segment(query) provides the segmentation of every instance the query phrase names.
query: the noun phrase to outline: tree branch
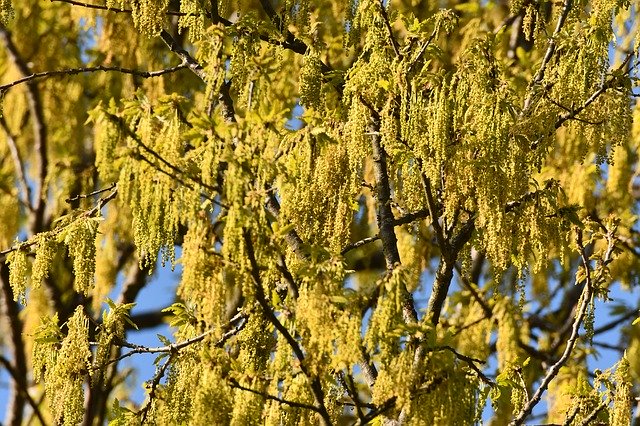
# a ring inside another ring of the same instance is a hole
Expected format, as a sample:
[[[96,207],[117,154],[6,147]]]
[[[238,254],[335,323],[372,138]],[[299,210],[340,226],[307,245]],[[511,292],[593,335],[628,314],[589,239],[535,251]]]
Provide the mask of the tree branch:
[[[375,236],[365,238],[356,242],[350,244],[343,248],[340,253],[343,256],[349,252],[362,246],[376,241],[380,239],[380,235],[373,235]]]
[[[170,33],[163,29],[160,33],[160,37],[173,53],[175,53],[190,70],[204,82],[207,83],[207,76],[205,71],[201,64],[194,59],[185,49],[181,47],[171,35]]]
[[[544,138],[551,135],[567,121],[575,118],[583,111],[594,102],[603,94],[610,89],[618,87],[619,79],[620,77],[615,75],[617,73],[621,71],[626,66],[633,56],[633,52],[630,52],[623,62],[614,71],[613,76],[606,80],[601,85],[583,104],[569,112],[566,113],[560,116],[554,125],[554,130],[540,137],[531,144],[531,149],[533,150],[537,148]],[[631,68],[624,73],[628,75],[631,72],[632,68]]]
[[[38,174],[35,180],[35,186],[34,188],[35,198],[33,206],[33,211],[29,219],[29,231],[32,236],[43,229],[43,225],[46,206],[46,190],[45,186],[48,170],[47,135],[42,104],[38,90],[35,82],[27,82],[27,98],[32,122],[34,141],[33,150],[35,154]],[[23,76],[27,76],[31,74],[29,69],[12,40],[11,35],[5,26],[0,23],[0,38],[5,46],[8,56],[15,66]]]
[[[39,408],[38,404],[31,396],[28,391],[28,388],[19,388],[18,391],[24,396],[31,407],[35,415],[43,426],[47,424]],[[18,377],[18,373],[14,368],[11,363],[8,359],[1,355],[0,356],[0,364],[2,364],[9,373],[15,383],[19,383],[23,378]]]
[[[87,194],[79,194],[73,197],[72,197],[65,199],[65,202],[70,203],[83,199],[89,198],[96,195],[113,190],[116,187],[117,183],[113,183],[108,186],[108,187],[101,189],[93,191]]]
[[[355,407],[357,416],[361,423],[364,422],[364,415],[363,406],[358,395],[358,392],[354,382],[353,378],[350,374],[346,374],[340,371],[337,375],[338,379],[349,396],[353,402],[353,406]]]
[[[553,34],[549,40],[548,46],[539,69],[529,86],[531,87],[540,84],[544,78],[547,67],[556,49],[556,39],[562,29],[573,4],[572,0],[564,0],[562,11],[559,17]],[[525,102],[520,117],[523,117],[528,112],[533,100],[533,93],[531,90]]]
[[[525,420],[531,413],[534,407],[538,404],[551,381],[555,378],[559,371],[569,359],[574,349],[579,337],[579,331],[585,316],[594,291],[594,284],[591,277],[591,267],[582,243],[582,231],[578,229],[577,234],[577,244],[580,256],[585,273],[585,285],[582,293],[580,307],[573,323],[571,334],[567,342],[564,352],[560,358],[548,371],[534,394],[524,406],[518,415],[510,424],[512,426],[518,426],[523,424]],[[607,237],[609,245],[602,262],[601,267],[606,266],[612,259],[612,255],[614,247],[612,232],[608,232]]]
[[[3,115],[0,115],[0,125],[3,129],[6,135],[7,142],[11,155],[19,184],[20,184],[23,195],[21,198],[23,204],[32,212],[35,211],[31,201],[31,189],[27,181],[24,167],[24,163],[21,157],[15,140]]]
[[[183,63],[172,67],[155,71],[144,71],[114,66],[104,66],[102,65],[90,67],[84,67],[60,70],[48,71],[29,74],[24,77],[9,83],[0,86],[0,95],[15,86],[34,81],[57,76],[65,76],[96,72],[115,72],[132,75],[144,78],[153,78],[178,71],[187,68],[189,64]]]
[[[317,411],[321,417],[322,421],[325,426],[331,425],[331,420],[324,403],[324,394],[318,377],[312,377],[304,363],[304,354],[299,344],[283,324],[278,319],[273,312],[266,298],[259,273],[259,267],[255,255],[249,230],[244,229],[243,236],[251,268],[250,272],[255,285],[255,295],[256,299],[260,305],[265,316],[272,324],[283,336],[293,351],[300,364],[300,368],[303,373],[309,380],[312,393],[314,396]]]
[[[391,192],[387,166],[386,153],[381,145],[380,126],[380,117],[370,104],[361,97],[361,101],[371,110],[371,122],[366,131],[370,135],[373,151],[373,164],[377,202],[377,208],[376,217],[379,230],[378,234],[382,242],[382,248],[386,263],[387,271],[392,271],[401,261],[397,246],[397,239],[395,233],[395,219],[391,207]],[[402,312],[405,323],[409,324],[418,322],[418,318],[411,293],[405,288],[403,292]]]
[[[114,7],[110,8],[106,6],[87,3],[81,2],[74,0],[49,0],[52,2],[59,2],[90,9],[100,10],[118,13],[126,13],[130,14],[134,11],[130,9],[123,9]],[[166,15],[175,16],[192,16],[195,14],[189,14],[177,11],[169,11],[169,10],[165,12]]]
[[[309,259],[309,255],[303,241],[300,237],[295,229],[290,229],[284,236],[286,242],[299,259]],[[267,200],[264,208],[276,218],[280,215],[280,204],[271,190],[267,196]]]
[[[401,61],[402,57],[398,43],[394,35],[390,24],[388,15],[385,8],[384,1],[380,0],[378,4],[380,8],[380,13],[383,19],[384,24],[388,34],[392,47],[397,58]]]
[[[108,361],[107,364],[110,364],[131,356],[135,354],[146,353],[173,353],[193,344],[201,341],[214,332],[214,329],[210,329],[192,338],[179,342],[168,345],[156,347],[147,347],[123,341],[118,342],[118,345],[122,347],[130,348],[131,350],[117,358]],[[215,345],[220,347],[231,337],[241,331],[246,323],[246,321],[242,321],[239,325],[224,333]],[[242,319],[246,319],[246,315],[242,313],[239,313],[229,321],[229,326],[230,325]]]
[[[433,348],[431,351],[448,351],[454,354],[456,358],[466,363],[478,376],[482,381],[491,387],[495,387],[496,383],[488,377],[477,367],[476,363],[484,364],[487,362],[482,360],[470,357],[462,354],[458,352],[451,346],[446,345]]]
[[[565,121],[573,119],[595,101],[604,93],[609,89],[616,87],[616,83],[618,83],[618,77],[612,77],[603,83],[600,88],[593,93],[584,103],[575,109],[561,116],[555,124],[555,129],[560,128]],[[633,53],[630,53],[619,67],[613,72],[618,72],[623,69],[633,56]]]
[[[106,196],[99,199],[96,205],[91,209],[81,214],[82,217],[91,217],[98,213],[101,209],[105,205],[110,201],[115,198],[117,192],[117,188],[114,188],[112,192]],[[37,244],[37,241],[34,239],[28,239],[28,240],[14,244],[13,246],[7,249],[0,251],[0,264],[5,262],[6,255],[14,251],[27,248]],[[60,228],[53,231],[57,233],[65,228]]]
[[[271,395],[265,392],[261,392],[244,386],[239,383],[233,378],[229,378],[230,386],[234,388],[252,393],[260,396],[266,399],[275,401],[288,406],[310,410],[321,414],[318,408],[315,406],[288,400]]]
[[[149,409],[151,408],[151,405],[156,396],[157,388],[168,367],[170,363],[173,359],[177,353],[171,353],[163,364],[157,368],[153,378],[149,387],[149,393],[148,398],[145,404],[142,408],[138,413],[141,417],[141,424],[145,424]]]

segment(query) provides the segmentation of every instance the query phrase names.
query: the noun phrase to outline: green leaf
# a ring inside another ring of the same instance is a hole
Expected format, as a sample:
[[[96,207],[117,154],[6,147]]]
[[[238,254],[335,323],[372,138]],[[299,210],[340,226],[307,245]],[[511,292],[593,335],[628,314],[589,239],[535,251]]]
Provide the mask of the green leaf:
[[[169,354],[170,353],[164,352],[160,354],[154,359],[153,364],[157,366],[158,365],[159,365],[162,360],[169,356]]]
[[[164,335],[158,334],[157,333],[157,337],[161,343],[167,346],[171,345],[171,341],[166,337]]]

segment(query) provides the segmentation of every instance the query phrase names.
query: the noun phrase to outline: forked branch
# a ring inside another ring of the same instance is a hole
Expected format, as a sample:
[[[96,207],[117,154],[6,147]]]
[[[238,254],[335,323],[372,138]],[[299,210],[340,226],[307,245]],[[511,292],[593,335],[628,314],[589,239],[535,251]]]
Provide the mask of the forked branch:
[[[550,367],[542,381],[534,394],[527,402],[516,417],[510,424],[512,426],[518,426],[523,424],[525,420],[531,413],[533,409],[540,401],[544,393],[547,389],[551,381],[556,377],[560,370],[566,363],[571,356],[576,345],[579,335],[579,331],[587,312],[588,307],[593,297],[596,283],[592,281],[592,272],[590,262],[586,254],[582,239],[582,231],[578,229],[576,240],[585,275],[584,279],[585,284],[583,290],[580,300],[580,304],[573,324],[571,333],[564,351],[556,363]],[[608,247],[600,264],[598,267],[604,267],[614,259],[612,257],[614,249],[614,237],[613,232],[609,231],[606,237],[608,241]]]

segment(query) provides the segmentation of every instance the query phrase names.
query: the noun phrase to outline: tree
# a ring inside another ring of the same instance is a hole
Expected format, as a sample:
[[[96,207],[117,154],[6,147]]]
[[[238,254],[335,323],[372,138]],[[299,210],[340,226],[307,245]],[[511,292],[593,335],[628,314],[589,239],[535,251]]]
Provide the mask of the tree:
[[[520,425],[533,419],[564,424],[630,424],[640,376],[639,302],[616,303],[609,313],[598,305],[615,291],[632,297],[640,267],[637,172],[640,135],[637,118],[638,1],[427,1],[227,0],[0,0],[1,83],[0,202],[1,366],[11,377],[5,424],[122,424],[469,424],[490,418],[490,423]],[[158,262],[183,266],[173,306],[138,317],[130,312],[142,288],[148,286]],[[145,353],[157,354],[143,405],[132,404],[121,360]],[[175,333],[153,347],[136,344],[134,329],[156,326],[167,320]],[[595,370],[592,356],[611,349],[619,360]],[[600,335],[615,329],[618,341],[602,342]]]

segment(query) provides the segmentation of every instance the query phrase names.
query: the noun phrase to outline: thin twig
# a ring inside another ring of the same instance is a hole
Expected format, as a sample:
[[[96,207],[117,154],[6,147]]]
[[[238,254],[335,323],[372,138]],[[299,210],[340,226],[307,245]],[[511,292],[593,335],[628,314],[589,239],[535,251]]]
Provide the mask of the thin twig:
[[[345,247],[341,250],[341,255],[344,255],[343,256],[350,251],[351,251],[369,243],[374,242],[380,239],[380,236],[376,234],[376,235],[371,237],[367,237],[356,242],[350,244]]]
[[[116,187],[117,183],[113,183],[107,187],[102,189],[96,190],[87,194],[80,194],[66,199],[65,202],[69,203],[83,199],[89,198],[96,195],[112,190]]]
[[[587,124],[594,125],[599,125],[605,122],[604,120],[596,121],[591,121],[577,117],[574,110],[563,105],[559,102],[554,100],[549,94],[545,93],[544,98],[546,99],[554,105],[558,107],[563,110],[569,114],[574,114],[573,119],[580,122]]]
[[[379,5],[380,9],[380,13],[383,19],[384,24],[388,34],[392,47],[397,58],[401,61],[402,57],[398,43],[393,33],[389,20],[388,14],[387,14],[383,0],[380,0]]]
[[[634,54],[630,53],[625,59],[622,64],[616,68],[613,73],[615,75],[604,81],[601,85],[584,103],[570,112],[560,116],[554,125],[554,129],[543,136],[540,137],[531,144],[530,149],[535,150],[545,137],[547,137],[551,135],[564,124],[568,120],[576,119],[577,115],[583,111],[594,102],[603,94],[608,90],[617,87],[619,79],[615,74],[623,69],[628,63]],[[631,69],[628,69],[625,74],[630,74]]]
[[[168,367],[170,363],[173,359],[177,353],[171,353],[167,358],[165,362],[159,367],[158,367],[149,387],[149,395],[147,401],[143,407],[138,413],[138,415],[141,415],[141,423],[145,424],[147,415],[153,401],[156,396],[157,388]]]
[[[49,0],[52,2],[59,2],[90,9],[101,10],[118,13],[126,13],[130,14],[134,11],[130,9],[125,9],[112,7],[110,8],[106,6],[87,3],[81,2],[74,0]],[[198,16],[198,14],[194,14],[192,13],[188,14],[183,12],[166,10],[165,13],[166,15],[175,16]]]
[[[441,251],[444,257],[447,257],[450,251],[448,242],[439,221],[439,215],[435,200],[433,196],[432,187],[430,179],[426,176],[424,172],[421,172],[421,179],[426,198],[429,215],[431,219],[431,224],[435,232],[436,238]],[[422,169],[422,161],[418,158],[418,166],[421,171]]]
[[[255,297],[268,321],[281,333],[293,351],[300,364],[300,368],[303,374],[309,379],[311,391],[315,400],[317,410],[325,426],[331,425],[331,420],[324,403],[324,394],[319,379],[311,375],[304,363],[305,357],[300,345],[283,324],[278,319],[273,312],[265,296],[261,278],[259,272],[259,266],[257,262],[251,238],[250,231],[245,229],[243,235],[247,253],[251,267],[251,276],[254,282],[255,292]]]
[[[259,33],[258,36],[261,40],[270,44],[276,46],[289,50],[299,54],[305,54],[308,50],[308,46],[300,40],[294,37],[291,33],[287,31],[286,40],[275,38],[269,34]],[[130,9],[112,8],[108,8],[105,6],[90,4],[73,0],[50,0],[69,4],[75,6],[116,13],[123,13],[130,14],[134,11]],[[216,0],[211,0],[212,12],[208,13],[204,11],[205,15],[210,19],[213,24],[221,24],[226,27],[233,27],[234,23],[220,16],[218,10]],[[166,11],[165,14],[172,16],[198,16],[200,14],[186,13],[175,11]],[[321,64],[321,71],[326,74],[333,70],[323,62]],[[240,30],[241,34],[248,35],[245,30]],[[342,90],[338,87],[335,87],[339,92]]]
[[[482,381],[491,387],[495,387],[496,383],[488,377],[477,367],[476,363],[485,364],[486,361],[470,357],[462,354],[458,352],[451,346],[446,345],[433,348],[429,351],[448,351],[453,353],[456,358],[466,363],[478,376]]]
[[[457,262],[455,265],[455,269],[462,282],[464,287],[472,294],[472,296],[478,303],[481,307],[485,315],[485,318],[490,318],[492,315],[492,310],[488,304],[480,295],[474,286],[474,283],[469,282],[467,278],[462,272],[460,265]]]
[[[112,192],[106,196],[99,199],[96,205],[91,209],[81,214],[82,217],[91,217],[98,213],[108,202],[115,198],[117,192],[117,188],[114,188]],[[0,251],[0,263],[4,263],[6,255],[17,250],[23,250],[33,246],[37,244],[37,240],[33,239],[24,241],[15,244],[11,247]],[[53,232],[58,233],[62,231],[65,227],[54,230]]]
[[[355,409],[357,415],[361,422],[364,420],[364,415],[363,406],[360,400],[353,378],[350,373],[339,372],[337,375],[338,380],[342,385],[353,402],[353,406]]]
[[[155,71],[144,71],[133,69],[114,66],[103,66],[103,65],[88,67],[73,68],[60,70],[48,71],[30,74],[9,83],[0,86],[0,94],[7,91],[12,87],[37,80],[58,76],[65,76],[96,72],[115,72],[133,75],[144,78],[152,78],[159,77],[166,74],[171,73],[187,68],[189,64],[183,63],[176,66]]]
[[[150,354],[157,353],[175,353],[186,347],[194,344],[203,340],[216,330],[210,329],[192,338],[179,342],[168,345],[156,347],[148,347],[131,343],[126,341],[121,341],[116,343],[117,345],[132,349],[116,358],[107,361],[105,364],[94,368],[103,368],[108,365],[115,363],[136,354],[146,353]],[[221,348],[227,340],[241,331],[246,324],[245,320],[238,325],[223,334],[214,345]],[[246,319],[245,313],[239,313],[229,321],[230,325],[242,319]]]
[[[397,226],[410,223],[420,219],[423,219],[429,216],[429,212],[428,209],[422,209],[415,212],[409,213],[396,219],[395,219],[394,223],[396,227]]]
[[[118,189],[115,185],[112,192],[104,197],[100,198],[94,207],[83,214],[84,217],[91,217],[95,215],[100,213],[101,209],[110,201],[116,197]]]
[[[229,381],[231,387],[252,393],[260,396],[268,400],[272,400],[282,404],[288,405],[292,407],[305,409],[320,413],[319,409],[312,405],[297,402],[288,400],[275,396],[269,394],[265,392],[261,392],[242,385],[234,379],[230,377]]]
[[[603,409],[608,405],[604,402],[603,402],[597,406],[587,417],[583,419],[579,426],[587,426],[592,424],[592,422]]]
[[[608,331],[613,329],[618,326],[635,318],[638,316],[638,310],[632,310],[627,313],[623,315],[619,318],[610,322],[599,327],[594,329],[594,336]]]
[[[560,358],[548,371],[533,396],[527,402],[518,415],[510,424],[513,426],[521,425],[530,414],[535,406],[539,403],[550,382],[555,378],[559,371],[569,359],[571,355],[579,337],[579,331],[587,311],[587,309],[593,295],[594,287],[591,277],[591,267],[582,243],[582,230],[577,230],[577,243],[582,265],[585,271],[585,283],[580,300],[581,300],[580,306],[572,327],[571,333],[564,351]],[[603,267],[611,261],[614,247],[613,240],[613,232],[608,232],[607,237],[609,244],[600,267]]]
[[[555,128],[558,129],[564,122],[568,120],[573,119],[590,105],[601,95],[608,89],[616,87],[616,82],[618,82],[618,78],[614,76],[602,84],[602,86],[595,92],[580,106],[575,109],[571,112],[561,116],[555,124]],[[629,53],[625,59],[617,68],[614,73],[621,71],[627,64],[631,59],[634,53]],[[631,70],[627,71],[628,74]]]
[[[142,155],[141,160],[145,160],[157,170],[176,180],[179,183],[190,189],[195,190],[195,188],[179,177],[184,174],[183,170],[166,160],[157,152],[145,144],[142,140],[125,122],[122,118],[118,116],[105,111],[103,112],[107,118],[116,124],[125,132],[127,136],[134,140],[138,146],[139,146],[162,164],[170,169],[174,173],[170,173],[165,170]],[[186,178],[191,180],[206,189],[214,193],[218,192],[218,188],[212,186],[204,182],[198,177],[187,175]],[[203,194],[203,196],[218,205],[224,208],[228,207],[207,195]]]
[[[533,87],[541,83],[544,78],[546,69],[556,49],[556,39],[563,27],[573,3],[572,0],[564,0],[563,8],[556,25],[553,35],[550,37],[545,55],[538,71],[531,82],[530,87]],[[533,100],[534,94],[532,90],[524,103],[523,109],[520,115],[522,118],[527,113]]]

